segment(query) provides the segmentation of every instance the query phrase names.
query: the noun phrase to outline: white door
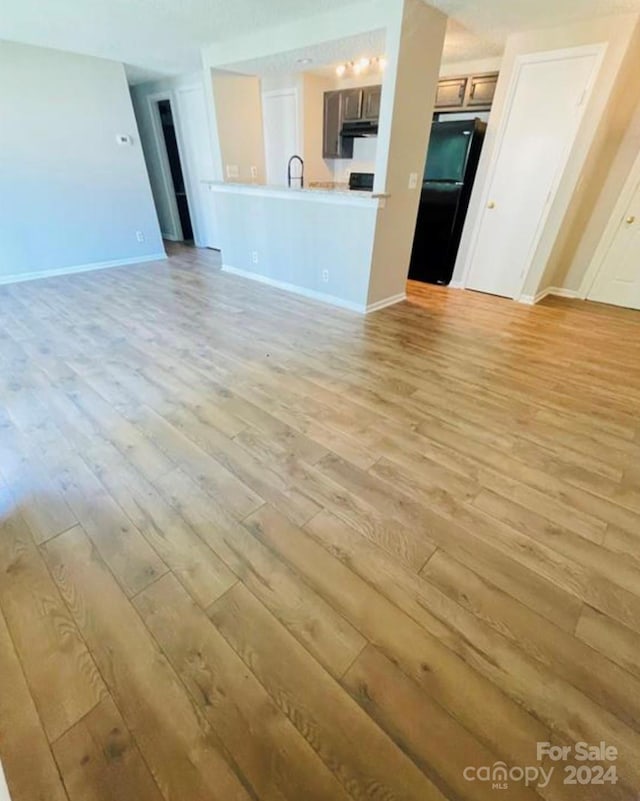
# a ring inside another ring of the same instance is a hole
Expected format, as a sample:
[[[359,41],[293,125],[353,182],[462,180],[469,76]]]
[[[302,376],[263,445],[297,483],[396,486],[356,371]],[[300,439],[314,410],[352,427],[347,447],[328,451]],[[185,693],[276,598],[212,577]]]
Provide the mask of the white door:
[[[540,54],[522,61],[511,92],[509,110],[497,145],[484,202],[484,207],[469,260],[470,265],[466,284],[468,288],[509,297],[517,297],[531,263],[546,218],[578,129],[592,79],[600,60],[599,53],[579,51],[556,54]]]
[[[296,89],[266,92],[262,94],[263,108],[263,120],[267,184],[272,185],[287,185],[287,164],[290,157],[295,154],[299,154],[298,119],[298,110],[297,93]],[[293,185],[297,186],[299,182],[294,180]],[[299,170],[293,174],[298,175]]]
[[[607,251],[592,288],[588,295],[588,299],[640,310],[640,183],[638,183],[628,206],[620,221],[612,242]]]
[[[177,91],[179,129],[181,141],[181,154],[196,246],[219,248],[213,201],[206,185],[202,184],[202,179],[211,179],[213,172],[213,163],[208,121],[203,88],[199,86],[189,87]]]

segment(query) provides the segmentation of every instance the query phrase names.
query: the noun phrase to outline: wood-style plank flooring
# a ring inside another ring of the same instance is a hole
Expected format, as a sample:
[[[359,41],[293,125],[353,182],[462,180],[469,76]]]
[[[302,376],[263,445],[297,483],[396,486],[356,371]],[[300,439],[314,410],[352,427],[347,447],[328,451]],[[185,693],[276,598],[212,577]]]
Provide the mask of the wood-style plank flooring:
[[[553,298],[531,308],[484,295],[413,285],[408,301],[364,318],[219,272],[215,253],[173,247],[170,261],[0,287],[0,756],[14,801],[481,801],[494,798],[555,801],[636,801],[640,785],[640,313]],[[464,777],[467,766],[537,766],[536,742],[568,745],[581,741],[616,746],[618,784],[565,785],[562,763],[544,788],[512,780],[504,791]]]

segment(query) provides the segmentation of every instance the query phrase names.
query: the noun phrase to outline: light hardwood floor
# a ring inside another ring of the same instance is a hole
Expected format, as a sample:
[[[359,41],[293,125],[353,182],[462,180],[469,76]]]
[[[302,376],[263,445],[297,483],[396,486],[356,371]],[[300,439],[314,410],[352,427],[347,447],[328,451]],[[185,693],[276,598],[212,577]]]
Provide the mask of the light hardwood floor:
[[[14,801],[470,801],[499,798],[556,801],[636,801],[640,786],[640,313],[551,298],[533,309],[493,297],[413,285],[408,301],[364,318],[218,272],[215,254],[173,247],[170,261],[0,287],[0,754]],[[545,788],[512,783],[504,792],[463,776],[467,765],[536,766],[536,743],[605,742],[618,748],[617,785],[564,786],[561,764]]]

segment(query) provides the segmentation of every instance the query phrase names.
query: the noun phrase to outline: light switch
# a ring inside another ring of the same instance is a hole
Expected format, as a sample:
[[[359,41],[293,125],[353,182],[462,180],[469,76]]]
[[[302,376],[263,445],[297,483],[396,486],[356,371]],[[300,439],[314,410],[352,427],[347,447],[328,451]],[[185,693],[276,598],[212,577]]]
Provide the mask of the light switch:
[[[412,172],[409,176],[408,188],[410,189],[414,189],[417,187],[418,181],[418,174],[414,172]]]
[[[129,135],[125,134],[116,134],[116,141],[119,145],[124,146],[129,145],[133,145],[133,137]]]

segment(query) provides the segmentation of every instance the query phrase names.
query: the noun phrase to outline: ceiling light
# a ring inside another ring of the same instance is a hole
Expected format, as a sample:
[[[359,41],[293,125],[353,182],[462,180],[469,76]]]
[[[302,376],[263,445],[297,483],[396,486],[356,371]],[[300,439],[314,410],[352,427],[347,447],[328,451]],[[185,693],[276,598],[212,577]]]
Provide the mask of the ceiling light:
[[[363,57],[355,61],[348,62],[338,65],[335,69],[337,77],[342,77],[350,73],[355,76],[359,76],[373,68],[377,67],[379,71],[383,71],[387,63],[386,57],[377,57],[371,58]]]

